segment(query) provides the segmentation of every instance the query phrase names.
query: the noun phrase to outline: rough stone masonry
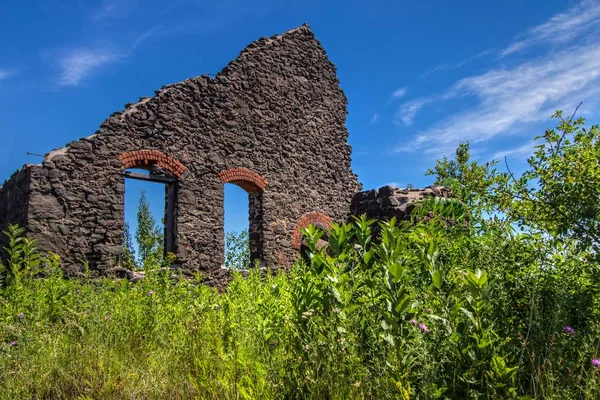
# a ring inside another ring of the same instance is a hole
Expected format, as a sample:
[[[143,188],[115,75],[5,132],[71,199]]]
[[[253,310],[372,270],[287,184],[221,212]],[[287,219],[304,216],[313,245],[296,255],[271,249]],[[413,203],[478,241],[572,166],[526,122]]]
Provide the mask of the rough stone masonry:
[[[43,252],[51,251],[60,255],[66,273],[76,277],[86,266],[102,274],[119,264],[124,234],[124,194],[128,168],[147,169],[153,177],[167,179],[167,207],[174,211],[167,219],[173,237],[172,250],[184,270],[202,272],[209,276],[219,275],[224,261],[224,183],[233,183],[245,189],[249,197],[251,256],[271,268],[290,265],[296,259],[296,250],[300,245],[300,229],[312,223],[326,228],[331,222],[346,220],[352,196],[362,188],[350,166],[351,149],[347,142],[348,132],[345,125],[347,100],[340,87],[335,68],[307,25],[276,36],[260,39],[252,43],[214,78],[203,75],[161,88],[150,98],[144,98],[109,116],[95,133],[47,154],[40,165],[25,165],[0,188],[0,230],[4,231],[9,223],[17,223],[26,229],[28,236],[35,239]]]
[[[165,182],[165,248],[175,254],[185,273],[202,272],[209,282],[221,286],[229,279],[224,263],[224,183],[236,184],[248,192],[251,259],[269,268],[288,267],[295,261],[302,246],[301,230],[311,224],[327,230],[334,221],[343,222],[353,215],[365,214],[370,218],[384,220],[394,217],[407,220],[415,202],[427,196],[447,197],[449,193],[444,188],[398,189],[387,186],[363,192],[350,164],[351,149],[347,142],[348,132],[346,128],[347,100],[340,87],[335,68],[307,25],[279,35],[254,41],[213,79],[204,75],[163,87],[150,98],[144,98],[107,118],[95,133],[47,154],[40,165],[25,165],[0,187],[0,233],[11,224],[19,224],[42,252],[53,252],[61,256],[63,268],[69,276],[77,276],[87,268],[102,275],[117,271],[123,252],[125,179],[133,178],[132,169],[144,169],[149,173],[142,178]],[[0,234],[0,249],[6,245],[6,238]]]

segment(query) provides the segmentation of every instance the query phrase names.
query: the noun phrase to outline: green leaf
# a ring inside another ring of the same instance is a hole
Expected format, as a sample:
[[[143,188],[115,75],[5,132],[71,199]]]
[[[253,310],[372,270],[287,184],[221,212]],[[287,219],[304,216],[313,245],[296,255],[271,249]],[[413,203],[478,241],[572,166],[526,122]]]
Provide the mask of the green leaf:
[[[433,286],[439,290],[441,289],[442,285],[442,274],[441,270],[438,269],[434,271],[432,275],[432,280]]]

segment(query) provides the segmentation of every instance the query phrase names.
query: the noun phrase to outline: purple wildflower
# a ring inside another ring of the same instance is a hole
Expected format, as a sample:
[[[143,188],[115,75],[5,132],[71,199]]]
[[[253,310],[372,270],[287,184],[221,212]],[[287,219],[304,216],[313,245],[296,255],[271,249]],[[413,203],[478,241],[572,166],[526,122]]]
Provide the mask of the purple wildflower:
[[[13,347],[18,345],[17,341],[11,341],[9,344],[10,347]]]
[[[416,326],[418,323],[419,322],[415,319],[412,319],[408,322],[411,324]]]
[[[25,318],[25,314],[22,312],[18,314],[18,316],[20,319],[24,319]]]
[[[600,359],[597,359],[595,358],[591,360],[592,365],[596,368],[600,368]]]
[[[562,328],[563,332],[569,335],[575,335],[575,331],[576,332],[574,328],[570,326],[567,325]]]
[[[424,333],[429,333],[430,331],[427,326],[423,323],[421,323],[420,322],[419,327]]]
[[[152,296],[154,293],[151,289],[148,293],[149,296]]]

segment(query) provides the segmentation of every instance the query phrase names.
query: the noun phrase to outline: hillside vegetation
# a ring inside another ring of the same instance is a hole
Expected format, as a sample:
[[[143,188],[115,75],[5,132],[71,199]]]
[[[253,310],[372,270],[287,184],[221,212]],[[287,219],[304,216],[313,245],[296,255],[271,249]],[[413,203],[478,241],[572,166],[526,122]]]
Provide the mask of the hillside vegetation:
[[[597,125],[586,130],[583,119],[564,118],[557,112],[558,128],[545,132],[526,172],[520,176],[496,171],[495,163],[479,164],[470,161],[468,143],[460,146],[455,160],[443,159],[430,171],[438,183],[452,187],[455,200],[428,200],[419,205],[412,221],[374,222],[359,217],[347,224],[335,225],[327,235],[328,247],[318,250],[317,243],[324,233],[311,226],[305,232],[309,263],[299,261],[290,271],[264,275],[254,269],[246,279],[237,274],[224,294],[198,283],[202,280],[174,279],[160,269],[160,262],[144,262],[146,279],[134,284],[121,280],[83,278],[69,281],[61,276],[59,258],[52,255],[42,258],[17,226],[9,230],[8,262],[0,269],[0,398],[161,399],[484,399],[488,398],[597,399],[600,394],[600,271],[598,264],[600,192],[600,148]]]

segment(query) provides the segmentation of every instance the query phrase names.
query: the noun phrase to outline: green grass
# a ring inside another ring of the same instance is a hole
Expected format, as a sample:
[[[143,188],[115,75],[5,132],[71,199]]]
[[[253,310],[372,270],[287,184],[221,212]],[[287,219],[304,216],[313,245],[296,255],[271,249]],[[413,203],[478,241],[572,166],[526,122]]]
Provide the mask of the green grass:
[[[310,227],[306,236],[313,254],[310,265],[297,264],[290,272],[264,276],[255,271],[247,279],[237,275],[225,293],[184,279],[174,281],[156,271],[147,271],[147,279],[136,284],[111,280],[64,280],[60,274],[56,257],[39,261],[25,240],[13,240],[13,256],[3,275],[0,297],[0,398],[161,399],[359,399],[510,398],[597,399],[600,393],[600,370],[592,365],[600,344],[598,265],[568,246],[559,249],[537,237],[513,234],[507,228],[489,227],[483,235],[434,223],[383,227],[382,239],[373,246],[371,225],[363,220],[351,225],[335,226],[329,237],[329,254],[314,248],[320,233]],[[563,332],[564,325],[574,326],[575,335]],[[429,334],[410,321],[426,324]],[[33,278],[43,267],[44,279]]]

